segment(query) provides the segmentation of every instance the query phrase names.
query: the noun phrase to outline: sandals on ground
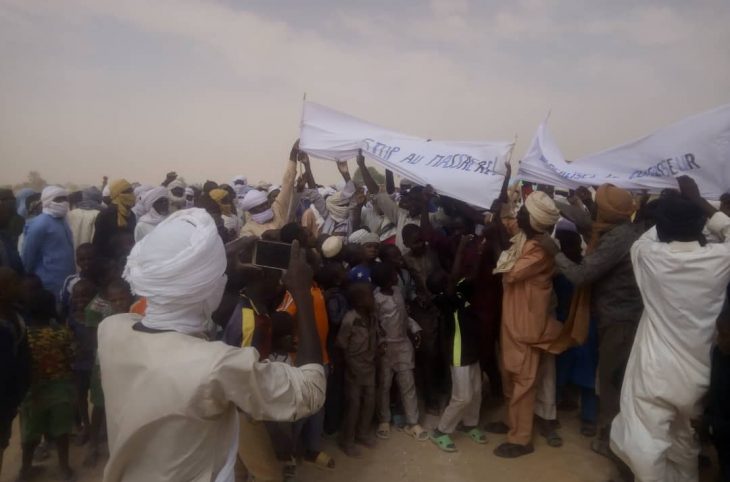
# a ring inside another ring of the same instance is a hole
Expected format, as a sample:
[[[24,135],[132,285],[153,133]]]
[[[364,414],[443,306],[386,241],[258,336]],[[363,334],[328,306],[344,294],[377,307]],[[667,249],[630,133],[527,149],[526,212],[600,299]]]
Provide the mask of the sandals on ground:
[[[412,437],[418,441],[423,441],[428,440],[429,434],[418,424],[405,427],[403,431],[408,435]]]
[[[475,443],[483,445],[483,444],[487,444],[487,440],[486,436],[483,431],[476,427],[460,427],[459,431],[469,436]]]
[[[458,451],[453,441],[449,435],[442,433],[438,435],[433,431],[429,436],[430,440],[440,449],[445,452],[452,453]]]

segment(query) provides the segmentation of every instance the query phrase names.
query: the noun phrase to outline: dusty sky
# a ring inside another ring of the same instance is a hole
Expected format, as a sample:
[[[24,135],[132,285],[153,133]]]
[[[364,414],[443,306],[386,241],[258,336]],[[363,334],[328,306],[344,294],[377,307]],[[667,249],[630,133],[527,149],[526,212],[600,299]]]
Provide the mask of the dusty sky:
[[[682,117],[730,102],[730,3],[726,0],[508,0],[445,0],[421,1],[381,0],[252,0],[248,1],[142,0],[0,0],[0,184],[22,181],[33,168],[51,182],[95,183],[104,175],[158,183],[168,170],[176,170],[189,181],[224,180],[241,173],[252,179],[279,179],[292,142],[297,137],[303,92],[312,100],[393,129],[428,138],[506,140],[518,135],[517,158],[522,154],[547,110],[552,110],[550,127],[566,157],[573,158],[628,141]],[[328,183],[338,178],[333,165],[322,162],[314,164],[318,179]]]

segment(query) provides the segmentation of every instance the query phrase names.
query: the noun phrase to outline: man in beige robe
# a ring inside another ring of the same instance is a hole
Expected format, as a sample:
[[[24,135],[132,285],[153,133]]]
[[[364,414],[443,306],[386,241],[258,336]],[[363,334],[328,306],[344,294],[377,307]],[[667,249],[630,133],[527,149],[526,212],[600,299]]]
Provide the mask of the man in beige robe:
[[[106,400],[110,456],[104,475],[104,482],[213,481],[233,481],[238,441],[238,410],[257,420],[294,421],[316,412],[324,403],[325,379],[309,291],[297,286],[311,286],[311,273],[296,242],[292,249],[292,261],[284,280],[298,305],[299,349],[296,367],[274,362],[261,362],[255,348],[239,348],[207,340],[205,333],[206,320],[219,304],[226,281],[226,254],[212,218],[202,209],[189,209],[176,212],[136,245],[128,259],[125,275],[135,293],[147,298],[146,316],[126,314],[110,317],[101,323],[98,334],[102,382]]]
[[[503,253],[494,272],[503,273],[503,296],[501,338],[502,362],[506,377],[505,394],[508,398],[507,419],[509,429],[506,442],[495,449],[494,453],[501,457],[512,458],[531,453],[534,449],[532,444],[533,419],[537,387],[537,375],[542,353],[559,334],[562,327],[551,313],[552,279],[554,272],[554,261],[535,239],[539,233],[549,232],[558,220],[560,214],[553,201],[545,193],[537,191],[528,196],[516,219],[503,219],[505,226],[513,235],[511,248]]]

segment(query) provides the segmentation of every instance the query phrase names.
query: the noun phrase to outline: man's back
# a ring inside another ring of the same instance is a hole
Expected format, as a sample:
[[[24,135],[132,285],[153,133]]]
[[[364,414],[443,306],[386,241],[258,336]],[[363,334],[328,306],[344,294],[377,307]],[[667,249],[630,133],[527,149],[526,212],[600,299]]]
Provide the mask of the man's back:
[[[136,331],[131,327],[141,318],[133,315],[120,315],[106,319],[99,327],[99,352],[106,403],[110,452],[110,459],[105,472],[105,481],[179,481],[211,481],[223,465],[235,437],[236,415],[234,405],[226,400],[209,379],[216,363],[226,349],[225,345],[174,332],[151,333]]]
[[[321,407],[324,399],[324,377],[321,365],[306,365],[296,368],[280,363],[259,363],[259,353],[253,348],[238,348],[173,331],[138,330],[132,327],[142,318],[131,313],[108,317],[98,328],[99,354],[106,404],[110,457],[105,473],[105,481],[211,481],[235,452],[237,445],[237,408],[257,420],[273,420],[290,421],[309,415]]]
[[[701,247],[698,242],[680,243],[662,243],[650,239],[652,233],[648,233],[632,247],[632,257],[636,278],[642,293],[645,310],[642,329],[649,335],[644,339],[662,345],[664,350],[655,354],[703,374],[702,378],[709,376],[710,348],[715,331],[715,321],[722,308],[725,296],[725,290],[730,279],[730,244],[709,244]]]

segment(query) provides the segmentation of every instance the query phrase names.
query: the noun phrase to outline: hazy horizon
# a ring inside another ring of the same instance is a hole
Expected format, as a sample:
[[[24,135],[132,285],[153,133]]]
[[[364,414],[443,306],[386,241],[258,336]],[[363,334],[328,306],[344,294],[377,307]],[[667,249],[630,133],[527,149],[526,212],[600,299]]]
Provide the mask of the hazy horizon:
[[[465,0],[339,2],[162,0],[150,2],[0,0],[0,165],[4,171],[0,184],[22,183],[31,169],[40,172],[47,181],[99,184],[103,175],[157,184],[173,169],[191,183],[212,179],[225,183],[237,174],[278,183],[299,126],[304,91],[308,99],[395,130],[424,137],[457,140],[511,140],[518,135],[514,158],[521,157],[542,118],[551,110],[550,128],[567,158],[575,158],[632,140],[681,118],[730,102],[730,4],[726,0],[615,2],[566,0],[469,1]],[[318,182],[329,183],[339,179],[335,166],[323,161],[313,163]]]

